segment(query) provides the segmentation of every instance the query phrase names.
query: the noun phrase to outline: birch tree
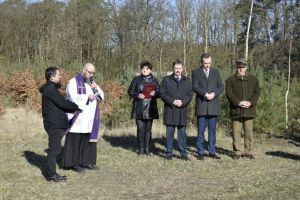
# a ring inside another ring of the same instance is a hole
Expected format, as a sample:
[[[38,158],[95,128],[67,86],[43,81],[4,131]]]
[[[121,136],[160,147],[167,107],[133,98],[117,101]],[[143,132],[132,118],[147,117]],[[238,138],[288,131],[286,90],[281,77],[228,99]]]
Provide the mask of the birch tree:
[[[285,115],[286,123],[286,131],[288,131],[288,104],[288,98],[290,86],[291,70],[291,58],[292,42],[292,37],[290,38],[289,51],[288,67],[288,75],[287,86],[287,90],[285,96],[285,109],[286,117]]]
[[[249,17],[247,29],[246,41],[245,48],[245,60],[248,60],[248,47],[249,41],[248,43],[249,39],[249,36],[251,21],[253,10],[253,6],[254,0],[251,0],[251,4]]]

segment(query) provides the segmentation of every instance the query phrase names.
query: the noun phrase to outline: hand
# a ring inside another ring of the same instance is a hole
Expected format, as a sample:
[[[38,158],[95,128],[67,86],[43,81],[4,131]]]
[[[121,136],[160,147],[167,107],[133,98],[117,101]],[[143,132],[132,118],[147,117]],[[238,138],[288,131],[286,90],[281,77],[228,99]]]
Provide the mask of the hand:
[[[208,100],[210,100],[214,99],[215,95],[215,94],[213,91],[212,93],[208,93],[205,95]]]
[[[251,105],[252,104],[248,101],[241,101],[239,104],[240,107],[245,108],[249,108]]]
[[[93,81],[90,86],[92,87],[90,88],[96,88],[97,86],[96,82],[94,81]]]
[[[156,91],[155,93],[155,91],[151,91],[150,94],[150,96],[155,96]]]
[[[211,93],[209,93],[209,99],[207,100],[211,100],[214,99],[215,95],[215,93],[213,92]]]
[[[141,92],[138,96],[139,99],[145,99],[145,97]]]
[[[92,101],[96,99],[96,96],[94,94],[90,94],[88,97],[89,100]]]
[[[182,101],[180,100],[174,100],[173,104],[178,107],[181,107],[182,105]]]

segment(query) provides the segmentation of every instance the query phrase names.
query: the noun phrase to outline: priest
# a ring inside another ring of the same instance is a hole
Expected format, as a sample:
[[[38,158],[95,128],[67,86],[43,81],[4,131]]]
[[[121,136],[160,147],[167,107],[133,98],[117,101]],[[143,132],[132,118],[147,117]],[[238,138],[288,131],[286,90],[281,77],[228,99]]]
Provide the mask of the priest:
[[[68,113],[68,117],[70,121],[71,125],[67,132],[64,149],[63,163],[62,164],[63,168],[73,168],[74,171],[79,172],[83,172],[86,170],[96,170],[100,169],[96,165],[98,132],[100,125],[100,121],[99,102],[104,100],[104,94],[100,87],[96,83],[93,79],[95,73],[95,69],[94,65],[90,63],[86,63],[81,72],[71,79],[68,83],[66,91],[68,99],[78,105],[82,110],[74,114]]]

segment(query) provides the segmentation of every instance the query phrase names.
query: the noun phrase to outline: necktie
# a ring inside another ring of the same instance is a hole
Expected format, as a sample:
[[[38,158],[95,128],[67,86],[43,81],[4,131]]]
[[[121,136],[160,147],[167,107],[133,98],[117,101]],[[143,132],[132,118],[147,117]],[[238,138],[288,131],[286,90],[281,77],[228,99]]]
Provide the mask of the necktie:
[[[208,73],[208,69],[206,68],[204,69],[206,77],[208,78],[209,74]]]

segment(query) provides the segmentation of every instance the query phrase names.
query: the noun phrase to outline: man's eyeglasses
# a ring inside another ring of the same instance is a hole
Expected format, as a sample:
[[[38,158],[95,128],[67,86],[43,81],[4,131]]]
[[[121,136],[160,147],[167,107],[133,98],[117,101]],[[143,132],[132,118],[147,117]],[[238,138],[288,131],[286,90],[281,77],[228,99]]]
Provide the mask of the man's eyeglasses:
[[[86,69],[86,70],[89,74],[93,74],[94,76],[95,72],[94,71],[90,71]]]

